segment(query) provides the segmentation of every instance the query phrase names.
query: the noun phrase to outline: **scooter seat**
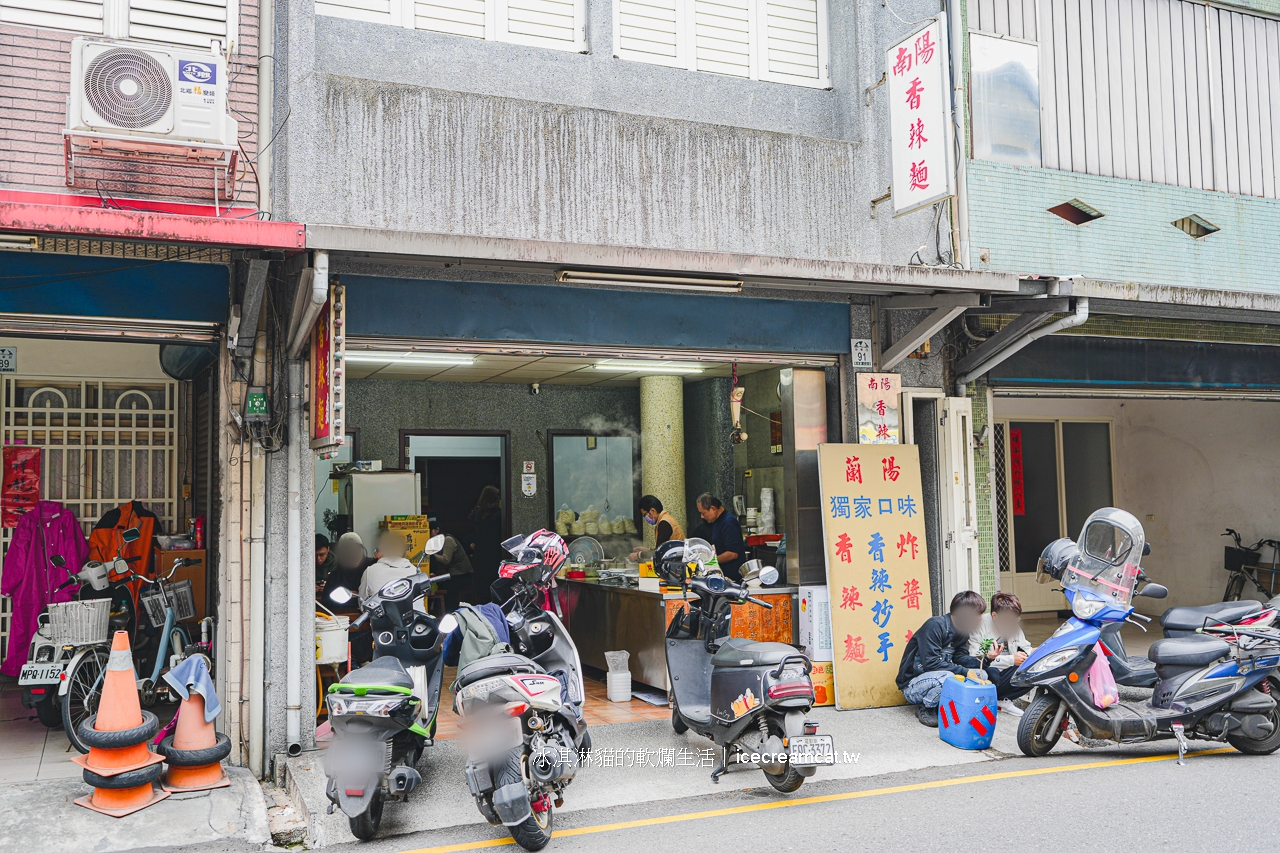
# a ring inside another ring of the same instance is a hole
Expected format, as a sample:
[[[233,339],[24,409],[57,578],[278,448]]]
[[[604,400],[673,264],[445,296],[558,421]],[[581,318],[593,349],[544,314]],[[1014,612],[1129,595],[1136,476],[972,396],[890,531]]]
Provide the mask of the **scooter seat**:
[[[738,667],[772,665],[778,665],[786,656],[799,654],[795,648],[787,644],[774,642],[759,642],[736,638],[731,638],[723,643],[712,659],[712,665],[716,667]]]
[[[1210,625],[1221,623],[1233,623],[1262,609],[1261,602],[1249,600],[1244,601],[1224,602],[1206,605],[1169,608],[1162,616],[1159,622],[1164,629],[1194,632],[1205,626],[1207,619]]]
[[[341,684],[366,687],[389,687],[413,689],[414,685],[412,678],[397,657],[384,656],[375,659],[370,663],[349,673],[340,680]]]
[[[488,656],[475,661],[462,668],[457,677],[457,689],[460,689],[485,678],[518,672],[531,673],[543,673],[542,668],[528,658],[521,655],[508,653]]]
[[[1230,647],[1227,642],[1213,637],[1199,635],[1186,637],[1161,639],[1152,644],[1148,653],[1149,659],[1159,666],[1204,666],[1230,654]]]

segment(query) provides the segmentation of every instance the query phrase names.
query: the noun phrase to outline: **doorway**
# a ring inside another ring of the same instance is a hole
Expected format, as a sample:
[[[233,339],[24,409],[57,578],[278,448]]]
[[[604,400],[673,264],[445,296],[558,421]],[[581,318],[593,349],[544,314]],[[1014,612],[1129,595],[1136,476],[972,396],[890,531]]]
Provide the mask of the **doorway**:
[[[1055,539],[1077,536],[1089,514],[1100,508],[1113,505],[1112,423],[1108,420],[997,420],[994,434],[996,526],[1002,590],[1014,592],[1026,611],[1056,610],[1063,606],[1063,599],[1051,586],[1036,583],[1037,562],[1044,548]]]
[[[465,543],[469,541],[474,525],[470,516],[483,489],[491,484],[501,492],[504,522],[503,536],[510,531],[509,452],[509,432],[459,432],[401,430],[402,467],[419,473],[422,491],[421,500],[424,513],[436,516],[444,532]]]

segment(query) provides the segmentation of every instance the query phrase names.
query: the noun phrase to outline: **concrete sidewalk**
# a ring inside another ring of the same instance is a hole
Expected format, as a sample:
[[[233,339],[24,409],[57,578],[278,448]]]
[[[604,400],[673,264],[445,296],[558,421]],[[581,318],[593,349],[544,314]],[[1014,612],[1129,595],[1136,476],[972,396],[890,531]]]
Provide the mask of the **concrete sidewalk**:
[[[228,768],[232,786],[211,791],[173,795],[153,806],[123,818],[112,818],[75,805],[72,801],[92,790],[78,778],[0,785],[0,851],[38,850],[42,853],[113,853],[150,848],[171,849],[209,842],[234,840],[256,845],[270,842],[266,805],[260,785],[246,769]]]
[[[668,722],[644,722],[593,727],[593,750],[602,761],[584,767],[566,791],[564,811],[624,805],[646,800],[677,799],[732,790],[760,788],[773,792],[760,770],[746,768],[725,775],[717,785],[710,780],[711,766],[702,766],[700,759],[669,761],[671,755],[694,756],[713,745],[695,734],[676,735]],[[838,764],[818,770],[815,780],[848,779],[919,769],[994,761],[1018,753],[1016,742],[1017,718],[1001,713],[992,749],[982,752],[961,751],[940,741],[936,730],[920,725],[911,706],[842,712],[829,708],[814,709],[809,718],[819,721],[819,732],[834,735]],[[428,751],[418,766],[424,782],[408,803],[387,804],[379,833],[380,837],[473,824],[485,825],[466,787],[463,770],[466,761],[458,741],[440,741]],[[325,815],[329,803],[324,795],[323,752],[315,752],[287,761],[284,779],[299,815],[307,823],[309,845],[324,846],[353,841],[344,814]],[[1082,748],[1063,739],[1054,752],[1070,752]],[[507,836],[503,827],[491,827],[495,839]]]

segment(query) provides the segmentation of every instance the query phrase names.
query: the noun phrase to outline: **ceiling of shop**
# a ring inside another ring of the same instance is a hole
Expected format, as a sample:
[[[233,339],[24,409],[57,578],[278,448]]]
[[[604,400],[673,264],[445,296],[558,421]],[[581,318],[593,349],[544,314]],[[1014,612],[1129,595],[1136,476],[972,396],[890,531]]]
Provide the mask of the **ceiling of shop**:
[[[622,373],[599,370],[595,367],[601,358],[548,357],[486,354],[476,354],[474,364],[463,366],[447,366],[423,364],[409,365],[384,365],[364,363],[347,363],[347,379],[374,378],[392,380],[416,380],[521,384],[537,383],[544,384],[623,386],[637,386],[643,372]],[[687,382],[718,376],[728,377],[732,375],[731,363],[698,362],[701,373],[683,375]],[[768,364],[738,363],[739,376],[777,366]]]

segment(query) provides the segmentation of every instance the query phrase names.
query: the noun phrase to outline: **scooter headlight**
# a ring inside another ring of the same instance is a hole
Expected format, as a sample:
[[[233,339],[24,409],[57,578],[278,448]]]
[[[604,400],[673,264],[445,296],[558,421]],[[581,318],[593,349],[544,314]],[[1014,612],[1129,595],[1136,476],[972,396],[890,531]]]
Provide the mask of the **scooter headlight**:
[[[350,695],[332,694],[327,697],[330,714],[334,716],[348,716],[357,715],[390,717],[410,700],[404,695],[389,697],[361,697]]]
[[[1034,675],[1046,672],[1056,668],[1074,659],[1079,654],[1081,646],[1065,648],[1049,654],[1037,662],[1027,670],[1028,674]]]
[[[1106,602],[1100,600],[1079,596],[1074,599],[1072,606],[1072,612],[1079,619],[1086,620],[1091,618],[1108,606]]]

